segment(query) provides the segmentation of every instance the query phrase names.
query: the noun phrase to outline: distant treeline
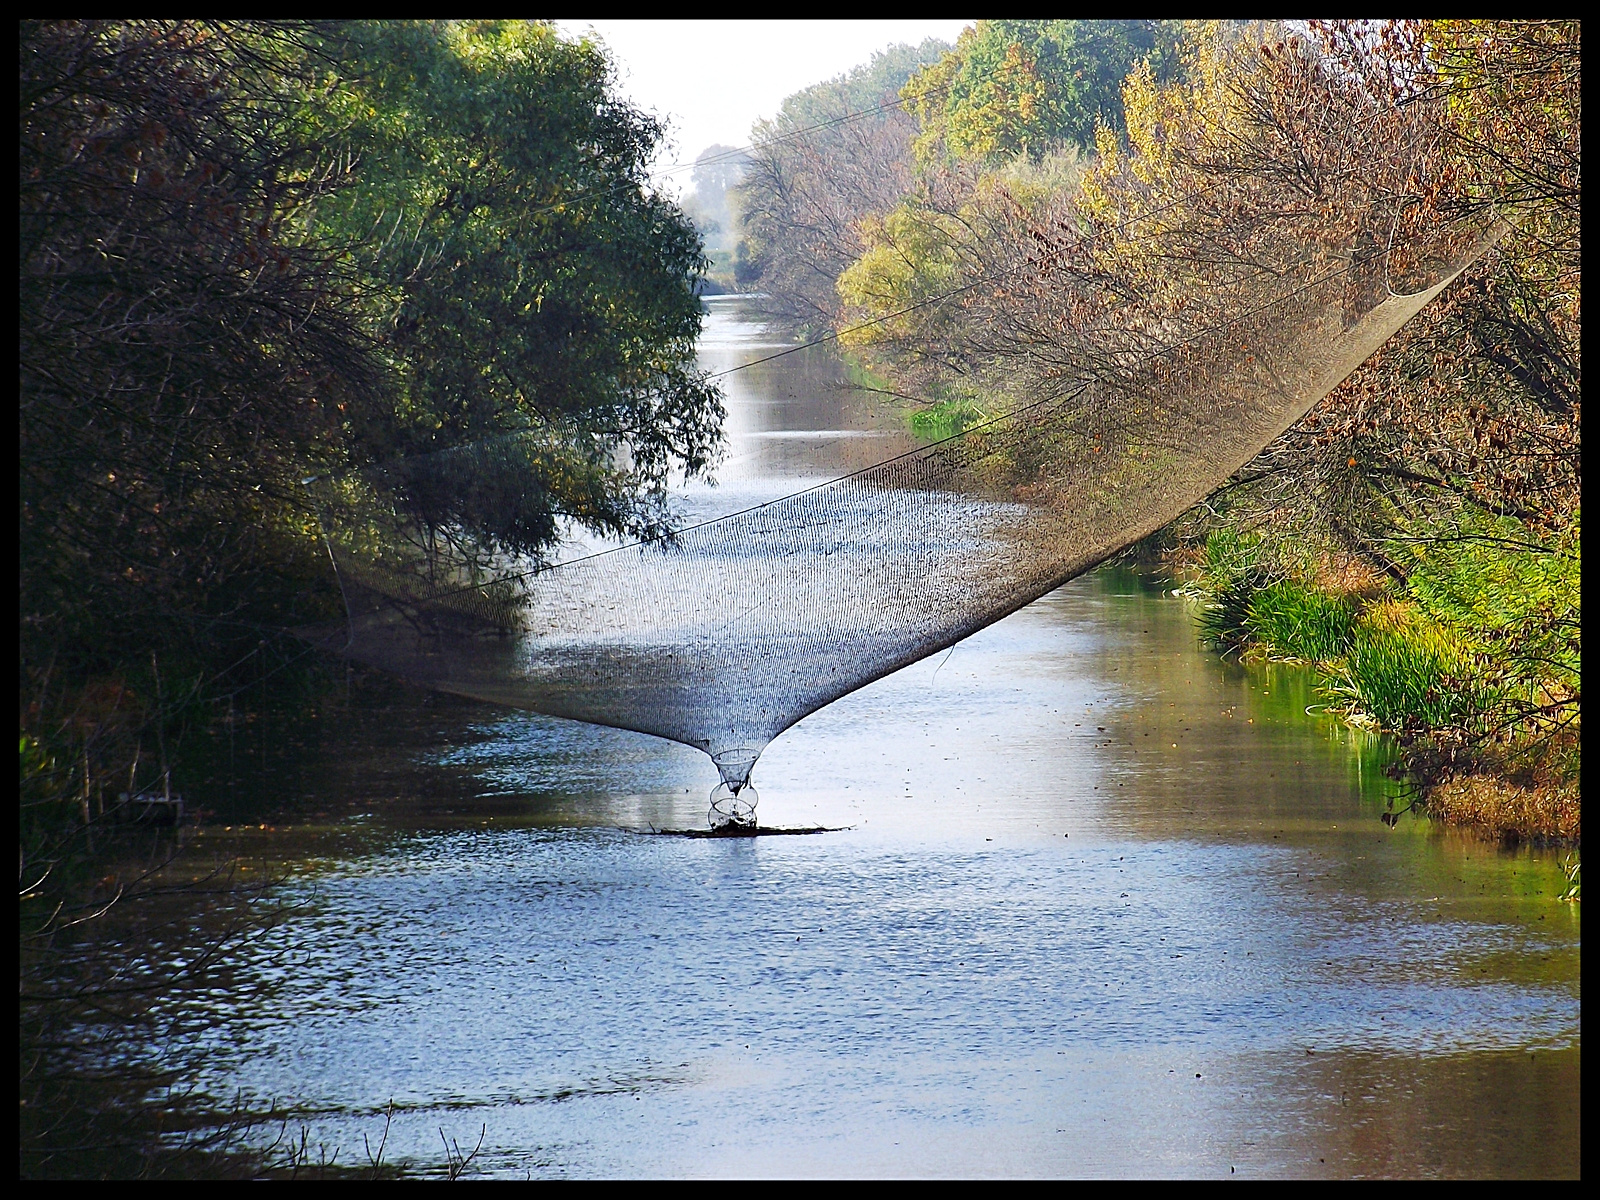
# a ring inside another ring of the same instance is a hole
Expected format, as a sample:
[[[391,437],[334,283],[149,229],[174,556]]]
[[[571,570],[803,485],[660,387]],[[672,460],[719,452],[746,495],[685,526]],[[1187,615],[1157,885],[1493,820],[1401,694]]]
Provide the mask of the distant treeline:
[[[836,281],[850,264],[870,248],[872,223],[927,186],[942,169],[958,163],[992,167],[1018,162],[1032,163],[1092,146],[1100,125],[1122,130],[1121,83],[1134,64],[1150,61],[1163,81],[1178,68],[1179,25],[1150,21],[981,21],[963,32],[954,48],[935,40],[882,52],[866,65],[788,97],[777,116],[752,129],[753,147],[732,198],[740,238],[736,281],[745,289],[767,293],[770,313],[802,330],[834,326],[843,308]]]

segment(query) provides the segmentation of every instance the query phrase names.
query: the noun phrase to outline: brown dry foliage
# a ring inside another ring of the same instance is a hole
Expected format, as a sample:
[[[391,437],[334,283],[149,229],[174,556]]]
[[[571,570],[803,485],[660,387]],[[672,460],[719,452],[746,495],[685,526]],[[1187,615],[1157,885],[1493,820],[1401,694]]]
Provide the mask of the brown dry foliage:
[[[1550,784],[1529,786],[1491,775],[1469,775],[1440,784],[1429,790],[1426,807],[1430,816],[1446,824],[1468,826],[1501,840],[1567,843],[1577,844],[1581,839],[1581,798],[1576,788]]]

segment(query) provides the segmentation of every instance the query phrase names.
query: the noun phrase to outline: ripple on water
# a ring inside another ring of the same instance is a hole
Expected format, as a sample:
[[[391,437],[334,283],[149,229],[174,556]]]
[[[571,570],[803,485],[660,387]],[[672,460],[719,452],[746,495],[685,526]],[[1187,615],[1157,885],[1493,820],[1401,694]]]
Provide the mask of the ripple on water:
[[[298,1105],[313,1138],[356,1152],[396,1101],[390,1158],[438,1165],[440,1127],[465,1144],[489,1127],[479,1167],[510,1175],[988,1174],[1577,1174],[1580,1015],[1578,914],[1552,898],[1560,875],[1549,855],[1508,853],[1413,822],[1382,827],[1384,748],[1304,710],[1318,699],[1297,668],[1224,663],[1198,645],[1184,605],[1126,573],[1099,572],[939,655],[811,715],[772,744],[756,766],[764,824],[853,826],[825,837],[719,841],[642,837],[621,829],[700,824],[715,774],[703,754],[641,736],[468,705],[386,710],[371,735],[344,728],[306,773],[318,805],[368,815],[314,846],[290,829],[273,843],[294,868],[284,894],[304,909],[234,953],[226,990],[193,1001],[195,1043],[215,1052],[205,1086]],[[789,355],[729,393],[733,431],[879,429],[815,356]],[[786,448],[826,439],[757,438],[726,504],[825,469]],[[734,299],[714,303],[708,355],[749,353],[759,332]]]

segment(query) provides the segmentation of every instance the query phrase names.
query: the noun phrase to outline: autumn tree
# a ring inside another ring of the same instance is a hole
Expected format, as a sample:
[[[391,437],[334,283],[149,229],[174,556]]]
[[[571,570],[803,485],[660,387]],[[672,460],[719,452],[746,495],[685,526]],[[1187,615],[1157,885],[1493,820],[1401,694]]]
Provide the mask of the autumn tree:
[[[1064,146],[1091,149],[1099,127],[1123,130],[1121,87],[1130,70],[1148,61],[1156,78],[1164,82],[1173,78],[1179,67],[1179,29],[1166,21],[1064,20],[984,20],[964,30],[954,49],[909,79],[903,91],[921,125],[916,147],[925,161],[950,158],[996,164],[1024,155],[1035,159]]]
[[[1340,23],[1243,39],[1227,29],[1203,30],[1182,82],[1163,84],[1148,64],[1134,68],[1124,90],[1126,141],[1103,127],[1096,159],[1077,185],[1039,195],[990,171],[979,188],[901,209],[869,228],[871,246],[840,278],[848,322],[875,321],[850,339],[932,395],[940,380],[964,380],[996,412],[1066,388],[1120,378],[1135,363],[1198,353],[1248,314],[1277,312],[1292,325],[1297,293],[1339,278],[1349,313],[1413,287],[1414,267],[1465,236],[1492,242],[1452,286],[1314,410],[1229,481],[1188,526],[1253,540],[1241,597],[1288,574],[1351,569],[1398,591],[1414,642],[1450,647],[1407,688],[1456,700],[1391,706],[1384,720],[1417,736],[1482,746],[1485,739],[1566,736],[1578,720],[1580,465],[1580,41],[1574,24],[1546,22]],[[1178,428],[1206,428],[1203,394]]]
[[[750,164],[731,196],[739,215],[741,246],[740,286],[767,294],[764,305],[773,316],[794,329],[819,329],[831,326],[840,305],[834,284],[840,272],[863,248],[856,224],[866,215],[888,211],[914,186],[916,175],[910,148],[917,126],[903,108],[897,92],[914,71],[943,52],[947,45],[930,40],[918,47],[900,46],[881,53],[865,66],[787,98],[776,118],[756,124]]]

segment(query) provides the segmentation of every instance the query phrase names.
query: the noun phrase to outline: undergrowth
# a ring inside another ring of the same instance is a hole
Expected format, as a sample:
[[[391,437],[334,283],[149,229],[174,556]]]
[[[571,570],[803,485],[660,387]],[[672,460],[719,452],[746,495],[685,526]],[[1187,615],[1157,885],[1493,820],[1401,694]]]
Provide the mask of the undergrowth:
[[[989,419],[989,414],[971,399],[960,397],[941,401],[928,407],[914,411],[909,418],[912,431],[920,438],[930,441],[938,441],[955,436]]]
[[[1471,824],[1501,836],[1577,842],[1579,837],[1581,604],[1578,522],[1550,545],[1529,544],[1490,517],[1389,546],[1404,578],[1351,570],[1330,551],[1221,524],[1175,554],[1188,594],[1199,601],[1201,633],[1225,652],[1312,664],[1331,708],[1353,722],[1397,735],[1410,772],[1441,819]]]

